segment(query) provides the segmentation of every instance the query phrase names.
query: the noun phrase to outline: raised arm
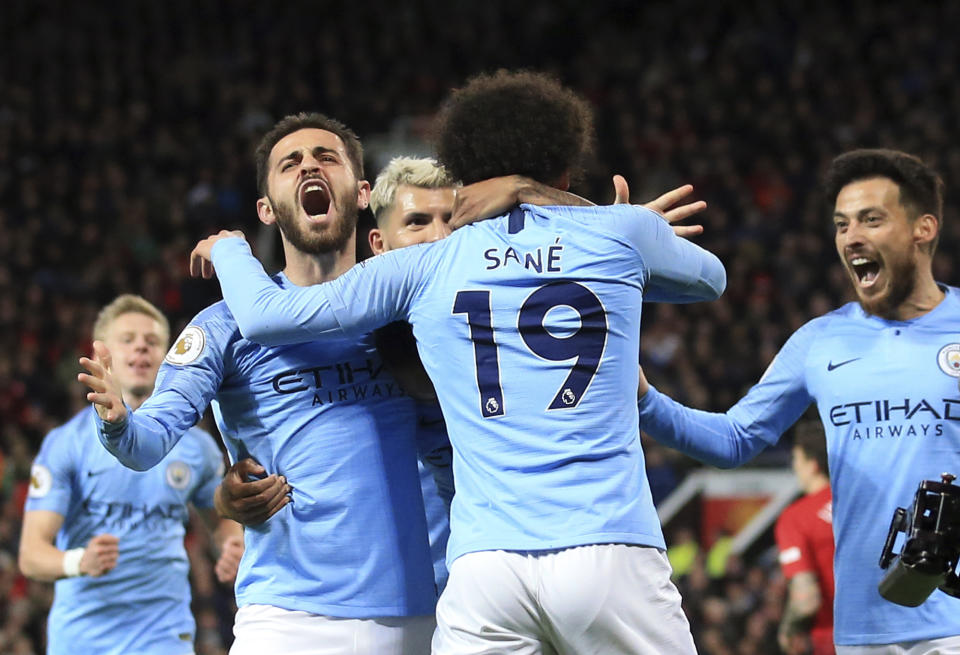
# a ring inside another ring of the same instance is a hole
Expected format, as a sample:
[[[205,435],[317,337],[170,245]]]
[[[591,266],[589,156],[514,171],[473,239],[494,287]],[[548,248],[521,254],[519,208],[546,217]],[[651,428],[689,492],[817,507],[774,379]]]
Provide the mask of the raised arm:
[[[97,425],[100,441],[109,452],[128,468],[142,471],[153,467],[166,456],[186,431],[197,423],[219,387],[223,377],[222,344],[230,327],[208,322],[203,325],[190,325],[178,341],[179,344],[191,330],[195,335],[202,333],[205,343],[195,360],[182,364],[164,363],[159,370],[153,394],[134,412],[124,405],[119,386],[112,378],[109,362],[109,351],[97,341],[95,360],[83,358],[79,362],[88,370],[77,378],[91,390],[87,397],[97,409]]]
[[[595,203],[576,195],[519,175],[514,175],[483,180],[457,189],[450,224],[453,230],[481,220],[503,214],[519,204],[571,206],[593,206]],[[706,210],[707,204],[702,201],[680,203],[687,200],[694,190],[692,185],[687,184],[673,189],[642,205],[662,215],[672,227],[676,235],[683,237],[696,236],[704,231],[701,225],[678,226],[673,224]],[[613,175],[615,197],[614,204],[629,204],[629,185],[622,175]]]
[[[192,256],[210,260],[215,267],[224,298],[245,338],[264,345],[277,345],[310,341],[327,335],[364,333],[393,321],[405,318],[407,306],[418,281],[413,264],[426,246],[416,246],[389,252],[361,263],[334,281],[308,287],[280,288],[264,271],[259,261],[254,258],[246,241],[231,235],[217,235],[199,243]]]
[[[806,386],[804,367],[806,355],[818,330],[816,321],[803,327],[789,339],[759,382],[732,408],[725,413],[712,413],[683,406],[649,386],[642,372],[638,392],[641,429],[659,442],[705,463],[723,468],[732,468],[747,462],[766,447],[776,442],[784,431],[800,417],[812,401]]]
[[[725,269],[717,257],[699,246],[677,235],[666,220],[657,211],[634,205],[616,205],[603,208],[607,215],[606,225],[611,230],[629,243],[636,251],[642,263],[645,278],[644,301],[682,303],[716,299],[724,291],[726,283]],[[665,194],[662,199],[672,194]]]

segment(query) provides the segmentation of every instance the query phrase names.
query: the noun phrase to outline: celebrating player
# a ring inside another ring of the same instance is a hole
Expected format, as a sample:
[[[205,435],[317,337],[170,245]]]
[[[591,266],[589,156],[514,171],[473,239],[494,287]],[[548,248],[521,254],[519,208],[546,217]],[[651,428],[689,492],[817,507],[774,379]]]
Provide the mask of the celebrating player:
[[[134,472],[122,466],[99,446],[94,411],[90,406],[47,435],[32,468],[20,544],[19,565],[26,577],[56,582],[54,602],[48,620],[48,654],[71,655],[75,653],[169,655],[192,654],[195,624],[190,608],[190,590],[184,536],[189,504],[209,509],[211,522],[214,490],[223,472],[222,456],[210,434],[191,426],[161,465],[148,472]],[[113,378],[132,409],[140,406],[150,396],[169,337],[168,321],[157,308],[139,296],[122,295],[101,310],[93,329],[93,336],[111,350]]]
[[[726,279],[718,259],[675,235],[663,217],[637,206],[542,208],[524,205],[506,215],[467,227],[442,241],[393,251],[372,259],[329,284],[299,289],[276,289],[242,240],[218,235],[198,244],[195,258],[212,257],[227,302],[247,338],[278,343],[362,331],[400,318],[411,321],[423,362],[435,383],[453,443],[457,493],[453,501],[449,547],[450,579],[439,604],[434,653],[693,653],[694,646],[663,551],[664,543],[643,469],[634,400],[641,300],[692,301],[717,297]],[[517,172],[565,189],[585,150],[593,128],[586,103],[547,77],[503,72],[477,78],[453,96],[441,122],[440,155],[454,176],[466,183]]]
[[[233,462],[251,458],[267,476],[261,485],[274,500],[264,513],[250,517],[245,533],[245,549],[237,577],[234,655],[282,652],[289,655],[316,653],[318,644],[335,654],[426,654],[434,627],[435,587],[417,468],[415,437],[417,421],[414,404],[384,367],[369,334],[284,347],[263,347],[243,338],[228,308],[220,302],[196,315],[166,358],[154,396],[135,412],[127,413],[117,393],[94,397],[104,415],[102,441],[124,464],[145,470],[159,461],[211,401],[216,420]],[[337,277],[355,263],[355,233],[358,208],[367,206],[370,188],[363,175],[361,143],[342,123],[317,114],[301,114],[284,118],[263,138],[257,151],[258,214],[262,223],[279,225],[286,261],[283,272],[270,279],[277,289],[317,283]],[[91,372],[105,386],[104,373],[94,362]],[[254,498],[224,499],[242,503]]]
[[[894,509],[910,502],[919,482],[960,468],[960,400],[957,383],[960,373],[960,291],[935,282],[931,265],[942,222],[942,182],[935,172],[914,156],[892,150],[856,150],[835,158],[827,172],[825,190],[833,208],[837,251],[859,300],[807,323],[790,337],[757,385],[724,415],[688,409],[659,393],[641,377],[639,404],[643,429],[660,441],[717,466],[737,466],[776,440],[815,401],[825,430],[833,500],[836,595],[834,610],[834,640],[841,655],[880,653],[960,653],[960,601],[936,590],[918,610],[884,601],[877,590],[883,572],[877,563]]]

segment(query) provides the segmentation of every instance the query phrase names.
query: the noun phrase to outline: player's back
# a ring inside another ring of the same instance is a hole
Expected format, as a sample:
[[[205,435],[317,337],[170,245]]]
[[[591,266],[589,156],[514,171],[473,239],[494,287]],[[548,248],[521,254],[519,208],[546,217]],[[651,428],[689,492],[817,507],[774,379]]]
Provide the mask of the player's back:
[[[524,205],[507,216],[478,223],[422,251],[423,266],[434,269],[408,308],[423,361],[435,383],[455,450],[454,470],[457,482],[448,562],[467,552],[489,549],[536,550],[606,542],[638,543],[664,546],[644,471],[636,407],[641,306],[646,288],[656,288],[658,299],[717,296],[717,274],[705,285],[701,272],[715,263],[722,291],[722,266],[706,252],[675,237],[663,218],[639,208],[538,208]]]

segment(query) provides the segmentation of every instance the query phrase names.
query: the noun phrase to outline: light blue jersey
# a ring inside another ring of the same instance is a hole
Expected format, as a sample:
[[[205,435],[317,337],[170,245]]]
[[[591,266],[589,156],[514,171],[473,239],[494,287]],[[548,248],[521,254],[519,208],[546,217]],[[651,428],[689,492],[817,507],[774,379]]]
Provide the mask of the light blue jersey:
[[[920,608],[902,607],[882,599],[876,588],[884,572],[877,565],[893,512],[898,506],[909,507],[921,479],[939,480],[941,472],[960,472],[960,291],[945,287],[946,297],[932,312],[910,321],[891,321],[866,315],[856,302],[807,323],[788,340],[758,384],[726,414],[712,414],[683,407],[653,389],[640,402],[642,428],[657,440],[715,465],[736,467],[776,440],[815,401],[825,428],[833,499],[833,525],[835,540],[835,642],[840,645],[865,645],[932,639],[960,634],[960,601],[936,590]]]
[[[277,290],[241,239],[221,239],[213,249],[213,259],[228,304],[247,338],[270,343],[301,341],[324,335],[361,332],[400,319],[412,323],[421,358],[436,388],[454,449],[454,476],[458,488],[452,504],[448,563],[465,553],[482,550],[543,550],[609,542],[665,546],[644,471],[635,404],[641,304],[644,299],[686,301],[718,297],[726,281],[720,261],[694,244],[677,238],[662,217],[640,207],[575,208],[523,206],[508,215],[464,228],[443,241],[392,251],[369,260],[330,283],[307,288]]]
[[[444,488],[444,484],[449,484],[452,480],[452,452],[449,447],[436,449],[427,456],[422,456],[418,465],[434,569],[434,573],[438,594],[444,591],[449,574],[446,564],[446,554],[450,531],[449,518],[449,506],[454,493],[453,488]],[[450,443],[446,438],[446,426],[439,406],[418,404],[418,429],[422,434],[417,437],[427,443]]]
[[[71,577],[55,582],[55,598],[48,620],[48,655],[91,653],[110,655],[179,655],[192,652],[195,626],[190,609],[189,565],[184,546],[185,523],[188,519],[188,502],[203,508],[212,507],[214,491],[223,474],[222,456],[210,434],[192,427],[158,467],[144,473],[126,469],[99,446],[94,408],[86,408],[64,425],[48,433],[33,465],[31,486],[24,511],[47,510],[65,517],[56,539],[56,547],[63,550],[85,547],[89,540],[98,534],[111,534],[119,539],[118,566],[101,577]]]
[[[120,432],[108,427],[103,442],[123,463],[136,468],[151,467],[176,441],[211,401],[214,415],[232,461],[251,456],[269,472],[285,476],[293,489],[292,502],[263,524],[245,528],[245,549],[236,581],[237,605],[260,604],[340,618],[362,618],[424,615],[434,613],[436,594],[417,465],[415,406],[384,367],[369,335],[269,349],[243,339],[227,307],[219,302],[197,315],[174,345],[161,368],[154,395],[135,412]],[[277,288],[296,288],[281,274],[270,282]]]

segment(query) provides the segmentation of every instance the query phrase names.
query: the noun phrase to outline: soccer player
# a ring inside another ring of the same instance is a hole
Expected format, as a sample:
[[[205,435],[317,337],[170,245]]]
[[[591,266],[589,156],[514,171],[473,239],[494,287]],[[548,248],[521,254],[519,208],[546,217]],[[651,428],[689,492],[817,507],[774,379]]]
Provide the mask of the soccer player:
[[[290,290],[273,286],[243,240],[217,235],[198,244],[193,264],[211,255],[227,301],[246,337],[267,342],[287,342],[361,331],[402,318],[411,321],[423,362],[435,384],[453,444],[457,490],[451,510],[450,579],[438,606],[434,653],[694,653],[694,646],[663,551],[664,543],[643,469],[634,399],[639,351],[639,319],[642,299],[688,301],[717,298],[726,280],[718,259],[675,235],[661,215],[636,206],[542,208],[524,204],[507,215],[471,225],[438,242],[392,251],[371,259],[329,284]],[[500,73],[476,78],[451,98],[440,126],[440,158],[464,184],[515,172],[565,189],[593,131],[587,104],[552,80],[534,73]]]
[[[454,179],[432,159],[399,157],[393,159],[379,174],[371,191],[370,206],[376,220],[376,227],[369,232],[368,239],[372,252],[377,255],[389,250],[419,243],[429,243],[446,237],[450,232],[449,224],[454,202]],[[445,561],[449,530],[449,509],[437,489],[432,470],[422,463],[418,462],[436,583],[441,592],[445,588],[448,575]],[[421,418],[428,428],[439,418]]]
[[[936,590],[920,608],[903,607],[882,599],[877,588],[883,573],[877,563],[894,510],[911,502],[919,482],[960,469],[960,336],[960,291],[935,282],[931,264],[941,226],[943,183],[934,171],[913,155],[891,150],[853,150],[834,159],[826,175],[825,193],[832,206],[837,251],[859,300],[807,323],[789,338],[757,385],[724,415],[688,409],[659,393],[641,377],[639,408],[644,431],[664,443],[712,464],[728,467],[741,464],[772,443],[815,401],[825,430],[833,501],[836,594],[834,606],[834,640],[840,655],[883,653],[960,653],[960,600]]]
[[[449,172],[431,158],[396,157],[379,173],[371,192],[370,205],[377,224],[368,234],[369,245],[374,254],[421,243],[431,243],[450,235],[457,198],[461,201],[456,207],[460,225],[479,216],[497,215],[522,201],[534,204],[590,204],[577,197],[521,176],[508,176],[475,183],[467,187],[457,187]],[[420,474],[438,588],[444,589],[448,574],[445,562],[446,546],[449,535],[449,512],[437,489],[432,472],[420,463]],[[693,188],[681,187],[652,201],[647,205],[662,211],[670,222],[681,220],[704,209],[706,204],[700,202],[674,207]],[[624,180],[614,180],[619,202],[627,202],[629,191]],[[700,226],[677,226],[674,231],[683,234],[699,234]],[[425,374],[413,384],[421,386],[430,384]]]
[[[202,311],[186,327],[161,369],[156,394],[135,412],[128,412],[116,392],[92,397],[103,417],[101,441],[126,465],[145,470],[157,463],[210,403],[233,463],[250,458],[268,474],[266,487],[285,490],[259,519],[271,519],[245,528],[245,548],[236,581],[237,612],[231,654],[427,654],[435,623],[436,592],[417,467],[415,406],[382,364],[369,333],[284,347],[264,347],[243,338],[227,306],[222,301]],[[317,114],[300,114],[282,119],[262,140],[257,150],[258,214],[262,222],[279,226],[286,261],[284,271],[270,279],[275,288],[294,288],[333,279],[354,264],[357,211],[368,204],[370,187],[363,177],[361,144],[354,133],[339,122]],[[109,378],[98,362],[87,362],[92,385],[110,387]]]
[[[775,531],[781,569],[789,582],[788,597],[778,636],[781,648],[786,653],[812,653],[816,655],[833,655],[833,599],[834,595],[832,511],[826,445],[822,428],[815,420],[797,424],[792,451],[792,468],[805,496],[785,509],[777,521]]]
[[[90,406],[47,435],[33,465],[20,542],[19,566],[26,577],[43,581],[56,581],[54,601],[47,623],[49,655],[104,654],[184,655],[193,652],[195,624],[190,608],[189,565],[183,542],[190,503],[199,508],[212,508],[214,490],[223,472],[222,456],[210,434],[192,426],[160,466],[148,472],[134,472],[122,466],[99,446],[94,411]],[[131,407],[138,407],[150,396],[169,337],[168,321],[157,308],[139,296],[122,295],[100,311],[92,335],[109,347],[114,356],[113,376]]]

